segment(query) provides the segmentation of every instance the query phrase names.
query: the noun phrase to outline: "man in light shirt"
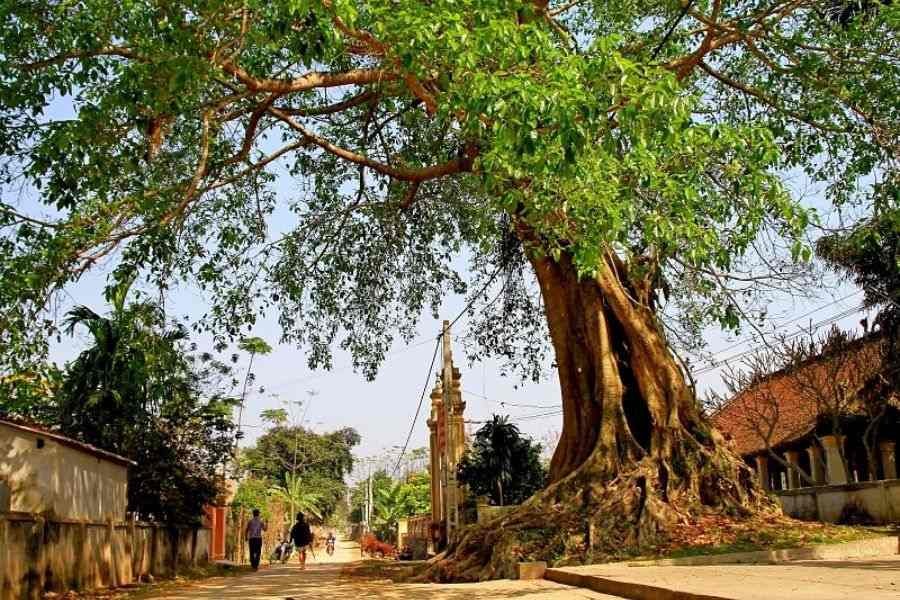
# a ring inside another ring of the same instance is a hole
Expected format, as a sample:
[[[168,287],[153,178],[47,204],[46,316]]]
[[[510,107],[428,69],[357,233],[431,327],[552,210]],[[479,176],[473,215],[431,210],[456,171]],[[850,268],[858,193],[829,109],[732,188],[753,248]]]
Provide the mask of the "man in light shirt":
[[[266,528],[266,524],[261,520],[259,508],[252,511],[253,517],[247,524],[245,533],[248,541],[251,567],[255,570],[258,570],[260,562],[262,546],[262,535]]]

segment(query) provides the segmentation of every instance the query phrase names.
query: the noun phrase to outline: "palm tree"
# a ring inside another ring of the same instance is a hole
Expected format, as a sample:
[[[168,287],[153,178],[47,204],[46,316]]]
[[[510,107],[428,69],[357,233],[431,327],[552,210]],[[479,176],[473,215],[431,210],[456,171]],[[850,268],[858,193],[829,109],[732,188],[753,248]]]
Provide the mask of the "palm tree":
[[[513,475],[513,453],[515,445],[519,442],[520,434],[518,427],[514,424],[509,422],[508,417],[494,414],[489,422],[484,425],[478,433],[478,437],[487,444],[485,455],[489,472],[494,473],[495,484],[498,492],[499,505],[504,506],[504,483],[510,481]]]
[[[128,509],[146,517],[174,523],[193,524],[201,513],[202,506],[213,501],[219,491],[216,467],[231,448],[231,402],[205,390],[206,376],[192,359],[183,343],[188,336],[184,326],[169,324],[160,305],[145,301],[126,302],[131,281],[126,279],[106,294],[112,310],[103,316],[85,306],[77,306],[67,313],[65,326],[71,336],[77,328],[86,329],[92,343],[66,366],[64,380],[56,397],[54,420],[66,435],[136,460],[138,464],[129,470]]]
[[[322,498],[320,494],[305,489],[301,479],[291,474],[286,474],[284,485],[277,485],[269,488],[268,493],[271,498],[289,506],[291,518],[298,511],[310,514],[319,519],[323,518],[321,506]]]
[[[171,387],[190,384],[183,365],[173,360],[173,349],[188,336],[184,327],[165,328],[165,317],[160,307],[150,302],[125,303],[132,281],[127,280],[112,288],[107,294],[112,310],[109,316],[102,316],[85,306],[76,306],[66,314],[65,332],[72,336],[79,325],[88,330],[93,343],[68,365],[64,384],[58,395],[60,423],[64,432],[104,448],[124,452],[122,433],[106,426],[122,414],[131,414],[135,419],[157,413],[161,399],[173,397],[186,390]]]

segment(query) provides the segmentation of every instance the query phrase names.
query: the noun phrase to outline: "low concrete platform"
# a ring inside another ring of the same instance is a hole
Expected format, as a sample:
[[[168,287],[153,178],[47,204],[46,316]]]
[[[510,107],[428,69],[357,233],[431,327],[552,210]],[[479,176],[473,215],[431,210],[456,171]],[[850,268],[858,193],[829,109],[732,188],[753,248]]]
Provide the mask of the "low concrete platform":
[[[549,580],[633,600],[898,600],[900,596],[900,555],[893,555],[836,561],[826,560],[804,561],[772,565],[651,566],[630,566],[621,563],[556,569],[548,569],[544,577]]]

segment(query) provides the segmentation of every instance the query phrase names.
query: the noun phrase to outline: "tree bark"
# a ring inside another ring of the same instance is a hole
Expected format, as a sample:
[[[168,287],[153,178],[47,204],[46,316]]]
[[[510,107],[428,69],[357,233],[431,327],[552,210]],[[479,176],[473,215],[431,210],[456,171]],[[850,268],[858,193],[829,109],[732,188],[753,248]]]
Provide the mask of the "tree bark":
[[[703,417],[693,392],[667,344],[652,307],[652,289],[648,282],[630,280],[627,268],[618,257],[609,252],[596,276],[580,277],[572,258],[564,253],[557,259],[533,254],[530,258],[541,289],[560,382],[563,407],[563,430],[550,466],[550,486],[496,522],[463,530],[456,540],[451,540],[446,560],[437,562],[426,578],[441,580],[467,580],[514,576],[515,560],[550,560],[553,556],[578,554],[585,560],[614,556],[625,548],[639,548],[665,541],[672,528],[704,513],[717,512],[739,519],[775,506],[756,485],[751,469],[725,446],[724,440]],[[571,540],[581,539],[576,548]]]
[[[885,403],[877,415],[871,417],[862,437],[867,459],[868,480],[875,481],[879,479],[879,464],[880,462],[877,451],[877,441],[880,424],[887,412],[887,404]]]
[[[613,478],[624,468],[647,458],[655,459],[666,472],[662,477],[688,476],[676,459],[706,455],[717,450],[716,439],[709,425],[701,415],[693,393],[669,348],[650,304],[649,289],[640,283],[629,283],[625,266],[613,255],[608,256],[604,268],[593,278],[580,278],[570,257],[562,255],[558,261],[545,256],[532,259],[543,297],[560,380],[564,417],[561,439],[551,462],[551,482],[557,482],[589,462],[600,477]]]

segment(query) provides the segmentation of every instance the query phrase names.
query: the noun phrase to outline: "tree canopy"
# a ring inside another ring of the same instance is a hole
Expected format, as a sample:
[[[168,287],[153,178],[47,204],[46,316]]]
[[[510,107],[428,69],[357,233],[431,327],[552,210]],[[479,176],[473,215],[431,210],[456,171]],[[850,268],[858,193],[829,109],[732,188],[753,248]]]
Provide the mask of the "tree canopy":
[[[722,283],[765,229],[786,236],[796,256],[804,253],[799,235],[811,217],[784,188],[783,173],[801,171],[824,185],[835,203],[861,197],[858,181],[881,174],[896,158],[897,4],[887,3],[840,17],[817,2],[565,2],[497,0],[369,2],[365,0],[238,2],[227,0],[52,3],[16,0],[5,4],[0,33],[2,175],[8,186],[32,187],[46,210],[22,210],[4,196],[0,218],[4,256],[0,285],[5,363],[39,354],[54,323],[42,320],[52,292],[114,255],[122,273],[133,268],[164,282],[195,281],[215,300],[203,322],[221,335],[235,337],[265,309],[279,313],[285,341],[308,344],[311,365],[330,365],[332,342],[340,342],[371,375],[397,332],[410,337],[419,314],[465,283],[450,261],[463,247],[473,253],[474,269],[486,278],[505,268],[506,319],[482,349],[524,361],[545,336],[534,298],[519,286],[508,215],[549,253],[569,253],[581,272],[593,273],[611,248],[657,283],[679,277],[680,286],[655,286],[682,300],[710,299],[695,315],[735,326],[738,314]],[[294,177],[297,183],[276,194],[277,172]],[[507,324],[515,316],[531,326]]]
[[[98,264],[115,264],[113,282],[139,274],[164,290],[183,282],[199,286],[212,303],[200,322],[224,342],[245,336],[261,314],[277,315],[283,342],[305,346],[310,367],[330,367],[334,346],[345,350],[370,378],[398,335],[409,342],[424,311],[436,313],[445,294],[469,292],[472,359],[495,354],[527,376],[538,377],[552,344],[563,400],[563,429],[549,472],[554,484],[582,468],[564,503],[550,493],[525,506],[506,536],[541,523],[557,503],[571,512],[557,540],[585,529],[574,511],[593,515],[595,551],[617,551],[625,541],[651,542],[700,507],[744,515],[766,504],[746,470],[704,420],[669,343],[672,330],[695,334],[709,322],[738,328],[748,299],[780,282],[810,251],[805,234],[818,217],[801,196],[806,183],[818,192],[817,204],[874,211],[896,200],[900,7],[899,3],[801,0],[628,0],[395,0],[206,0],[54,3],[38,0],[10,0],[0,15],[0,175],[6,186],[0,210],[0,352],[10,373],[30,367],[57,326],[46,309],[57,292]],[[455,547],[471,577],[513,572],[512,559],[486,557],[491,530],[479,528]],[[21,190],[38,200],[21,207],[9,190]],[[469,278],[461,272],[459,256],[469,257]]]
[[[136,461],[129,469],[128,509],[143,519],[156,520],[177,525],[198,523],[205,505],[214,504],[222,491],[221,469],[231,453],[232,430],[231,413],[235,401],[226,395],[230,369],[207,354],[193,355],[183,327],[170,325],[159,306],[146,300],[126,301],[130,287],[127,283],[114,288],[110,298],[112,312],[103,317],[84,305],[69,310],[66,320],[69,335],[84,327],[90,333],[91,345],[65,366],[59,386],[40,399],[40,410],[23,413],[59,430],[64,434]],[[0,398],[0,410],[19,413],[16,399]]]
[[[350,427],[323,434],[319,434],[298,425],[281,424],[271,428],[262,435],[253,446],[241,451],[241,467],[253,477],[267,481],[285,491],[277,497],[296,500],[301,499],[308,509],[319,517],[329,517],[343,499],[346,489],[345,478],[352,470],[354,462],[352,450],[360,441],[358,433]]]

